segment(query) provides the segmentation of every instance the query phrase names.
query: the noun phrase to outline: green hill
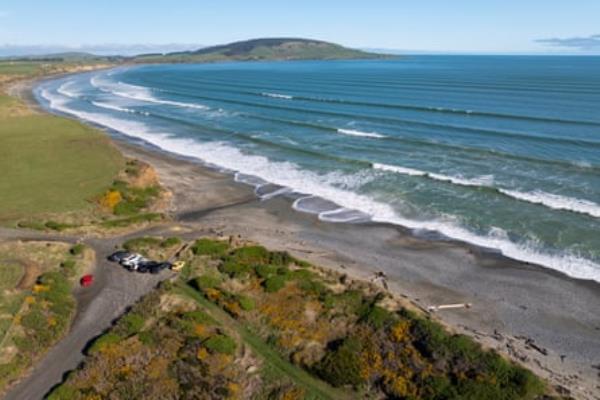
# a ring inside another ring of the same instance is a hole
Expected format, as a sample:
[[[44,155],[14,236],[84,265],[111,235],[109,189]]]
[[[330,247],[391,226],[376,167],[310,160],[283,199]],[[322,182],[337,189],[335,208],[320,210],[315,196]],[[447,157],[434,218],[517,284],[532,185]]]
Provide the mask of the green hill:
[[[296,38],[269,38],[265,39],[255,39],[204,48],[194,51],[179,52],[164,54],[146,54],[135,57],[132,61],[138,63],[185,62],[236,61],[267,60],[316,60],[385,58],[387,55],[366,52],[359,50],[347,48],[337,44],[315,40]]]

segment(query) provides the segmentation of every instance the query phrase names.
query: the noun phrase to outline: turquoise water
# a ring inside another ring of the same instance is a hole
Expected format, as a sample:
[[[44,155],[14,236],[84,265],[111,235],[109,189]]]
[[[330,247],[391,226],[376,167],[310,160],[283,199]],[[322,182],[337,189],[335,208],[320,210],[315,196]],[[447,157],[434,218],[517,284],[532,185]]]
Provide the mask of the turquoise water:
[[[600,57],[517,57],[417,56],[398,60],[358,61],[235,63],[141,66],[72,76],[42,84],[35,92],[47,107],[144,140],[171,152],[196,158],[236,174],[236,179],[257,186],[257,193],[265,198],[280,195],[293,196],[296,210],[318,214],[321,220],[343,223],[356,223],[370,220],[390,222],[414,229],[417,234],[435,233],[498,250],[512,258],[537,263],[578,278],[600,280]]]

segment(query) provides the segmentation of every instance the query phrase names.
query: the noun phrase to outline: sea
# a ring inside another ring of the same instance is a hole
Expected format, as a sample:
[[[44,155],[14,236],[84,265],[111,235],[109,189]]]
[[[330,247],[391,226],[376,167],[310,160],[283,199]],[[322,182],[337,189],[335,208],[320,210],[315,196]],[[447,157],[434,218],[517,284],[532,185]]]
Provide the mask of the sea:
[[[41,83],[34,91],[41,104],[54,113],[65,114],[227,172],[238,181],[254,186],[258,196],[265,200],[278,196],[289,196],[293,209],[315,215],[324,222],[349,224],[381,222],[399,225],[432,240],[460,240],[503,254],[508,257],[549,268],[579,279],[600,281],[600,57],[516,56],[418,56],[382,60],[257,62],[131,66],[70,76]]]

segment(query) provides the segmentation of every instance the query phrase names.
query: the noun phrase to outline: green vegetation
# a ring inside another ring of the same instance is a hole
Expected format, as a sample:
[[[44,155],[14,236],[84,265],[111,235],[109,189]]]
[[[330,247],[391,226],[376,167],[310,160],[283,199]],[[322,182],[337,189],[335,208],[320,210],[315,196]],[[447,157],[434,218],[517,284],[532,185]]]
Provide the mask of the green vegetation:
[[[3,178],[0,182],[0,223],[5,223],[42,214],[88,210],[93,206],[90,200],[110,185],[114,177],[123,165],[122,157],[105,136],[82,124],[68,119],[47,115],[2,116],[0,111],[0,148],[8,149],[0,159],[0,168],[3,172]],[[69,226],[50,221],[46,225],[49,229],[62,230]]]
[[[207,339],[203,344],[206,348],[213,352],[224,354],[233,355],[236,349],[236,342],[231,338],[225,335],[219,334]]]
[[[14,263],[0,263],[0,291],[14,288],[23,276],[24,272],[24,268],[20,264],[12,262]]]
[[[371,59],[388,57],[384,55],[371,53],[347,48],[336,44],[314,40],[295,38],[270,38],[249,40],[205,48],[194,51],[172,53],[164,55],[156,54],[150,54],[138,56],[133,59],[134,62],[154,63],[165,62],[198,62],[267,60],[321,60],[344,59]]]
[[[197,240],[191,248],[192,252],[196,255],[204,256],[219,257],[225,255],[229,247],[227,243],[221,241],[217,241],[205,238]]]
[[[184,256],[190,268],[187,275],[174,284],[169,283],[143,300],[106,335],[98,339],[83,367],[70,375],[62,386],[57,388],[51,398],[83,399],[87,396],[105,397],[107,388],[114,388],[113,398],[177,397],[279,399],[391,398],[396,399],[539,399],[546,391],[544,383],[528,371],[481,347],[466,336],[449,334],[438,324],[403,307],[384,293],[364,283],[342,281],[338,275],[309,266],[281,252],[272,252],[260,246],[246,246],[230,249],[221,242],[204,238],[198,241]],[[159,250],[164,240],[144,241]],[[129,366],[124,376],[122,365]]]
[[[106,228],[121,228],[136,224],[160,221],[164,219],[164,215],[157,213],[144,213],[130,217],[111,220],[104,221],[100,225]]]
[[[54,344],[67,331],[75,310],[75,303],[71,290],[78,267],[83,266],[88,257],[85,246],[71,246],[65,243],[27,242],[7,242],[0,245],[0,280],[2,284],[0,296],[0,390],[17,378]],[[7,257],[15,261],[9,263],[1,261]]]

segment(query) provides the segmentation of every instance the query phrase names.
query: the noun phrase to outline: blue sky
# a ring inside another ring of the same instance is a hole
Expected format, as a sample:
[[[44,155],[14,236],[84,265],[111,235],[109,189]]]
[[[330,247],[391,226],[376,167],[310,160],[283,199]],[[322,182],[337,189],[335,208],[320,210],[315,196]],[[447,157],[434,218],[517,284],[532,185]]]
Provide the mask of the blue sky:
[[[248,0],[183,1],[179,0],[109,0],[97,1],[37,0],[1,0],[0,5],[0,45],[59,45],[189,43],[209,45],[256,37],[291,36],[316,38],[336,42],[353,47],[394,49],[439,52],[471,52],[518,53],[561,52],[591,54],[600,54],[600,30],[600,0],[420,0],[359,0],[306,0],[302,1]],[[551,39],[543,43],[539,39]]]

